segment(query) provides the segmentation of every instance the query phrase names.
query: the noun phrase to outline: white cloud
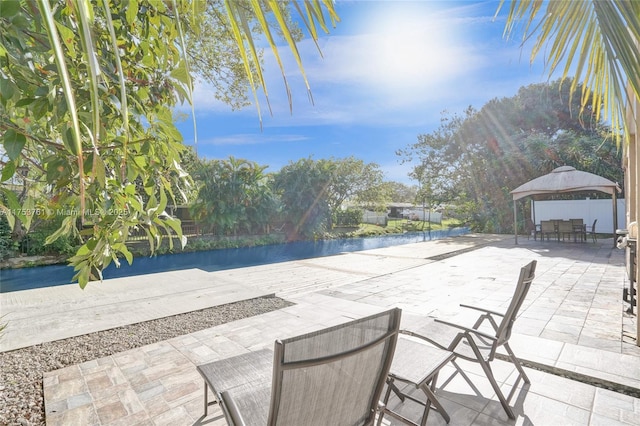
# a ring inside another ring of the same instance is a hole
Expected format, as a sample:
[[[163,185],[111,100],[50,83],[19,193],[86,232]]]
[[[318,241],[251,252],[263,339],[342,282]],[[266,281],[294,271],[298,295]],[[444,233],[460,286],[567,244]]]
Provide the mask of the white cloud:
[[[243,134],[236,134],[224,136],[219,136],[208,138],[198,140],[199,145],[226,146],[254,145],[259,144],[268,144],[278,142],[292,143],[305,141],[309,139],[307,136],[294,134],[288,134],[268,135],[257,133],[247,133]]]

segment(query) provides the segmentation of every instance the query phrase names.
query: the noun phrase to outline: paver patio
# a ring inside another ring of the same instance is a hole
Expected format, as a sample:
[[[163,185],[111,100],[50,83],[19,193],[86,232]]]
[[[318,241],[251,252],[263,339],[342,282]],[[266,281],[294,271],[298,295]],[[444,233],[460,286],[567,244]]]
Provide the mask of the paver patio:
[[[203,419],[203,383],[194,365],[274,345],[272,341],[336,324],[393,306],[403,308],[403,322],[408,323],[418,314],[464,321],[459,302],[499,309],[508,302],[520,267],[532,259],[538,259],[536,279],[515,326],[512,346],[516,354],[529,363],[591,380],[618,384],[623,388],[640,390],[640,349],[635,344],[635,317],[626,314],[621,292],[626,283],[623,252],[613,249],[611,240],[588,244],[527,241],[514,245],[512,236],[469,236],[329,257],[211,273],[211,282],[239,283],[263,293],[272,293],[296,303],[292,306],[48,373],[44,379],[47,425],[89,424],[193,424],[226,425],[219,409],[211,409],[208,417]],[[478,366],[460,361],[459,365],[471,379],[473,387],[450,365],[440,374],[439,393],[454,425],[640,424],[640,399],[546,372],[526,368],[533,384],[520,388],[513,401],[518,419],[509,421]],[[498,360],[496,376],[506,387],[514,377],[514,367]],[[437,413],[431,413],[428,424],[445,424]],[[419,409],[406,403],[401,409],[418,414]],[[386,418],[384,424],[395,424]]]

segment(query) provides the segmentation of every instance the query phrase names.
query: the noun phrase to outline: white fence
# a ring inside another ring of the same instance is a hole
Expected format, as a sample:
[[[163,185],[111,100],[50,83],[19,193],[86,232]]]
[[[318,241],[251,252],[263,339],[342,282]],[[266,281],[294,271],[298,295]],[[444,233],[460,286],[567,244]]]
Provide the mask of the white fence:
[[[584,200],[555,200],[535,201],[534,206],[535,212],[532,211],[532,219],[537,225],[542,220],[547,220],[560,219],[565,220],[582,218],[584,223],[589,227],[593,224],[593,221],[597,219],[596,232],[610,234],[614,233],[613,214],[613,201],[610,199],[588,199]],[[626,228],[625,209],[625,199],[617,199],[617,219],[618,221],[617,228]]]
[[[362,221],[364,223],[372,224],[382,226],[386,226],[388,219],[386,213],[378,213],[366,210],[365,210],[363,214]]]
[[[402,214],[403,217],[408,219],[415,220],[428,221],[432,223],[442,224],[442,213],[438,212],[420,209],[403,209]]]
[[[419,209],[412,209],[406,208],[401,211],[402,218],[413,220],[429,221],[432,223],[442,224],[442,213],[438,212]],[[380,213],[364,210],[363,215],[362,222],[372,224],[383,226],[386,226],[388,221],[388,213]]]

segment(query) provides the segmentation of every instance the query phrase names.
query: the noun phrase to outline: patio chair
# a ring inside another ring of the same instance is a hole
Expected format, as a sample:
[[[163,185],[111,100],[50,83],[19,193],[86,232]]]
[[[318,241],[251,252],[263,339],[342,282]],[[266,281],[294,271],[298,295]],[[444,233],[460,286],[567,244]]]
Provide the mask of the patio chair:
[[[558,238],[562,237],[563,242],[565,240],[565,236],[569,236],[568,237],[570,241],[574,233],[574,229],[572,224],[571,221],[561,220],[562,221],[558,221]]]
[[[521,268],[519,278],[514,293],[507,310],[503,313],[467,305],[460,306],[482,312],[473,326],[469,327],[440,320],[421,321],[410,326],[408,330],[402,332],[427,340],[439,348],[453,352],[456,357],[479,363],[507,415],[511,420],[516,418],[509,404],[509,399],[505,397],[492,371],[491,363],[496,357],[496,351],[502,346],[505,350],[508,358],[513,364],[519,373],[518,377],[513,385],[510,398],[522,378],[527,385],[530,381],[509,345],[509,341],[517,315],[530,288],[534,277],[537,262],[535,260]],[[486,320],[491,327],[479,329]]]
[[[591,235],[592,240],[595,244],[597,241],[596,227],[597,219],[595,219],[590,229],[587,229],[585,232],[585,239],[587,238],[586,235]]]
[[[548,241],[550,235],[554,235],[559,241],[557,229],[555,224],[554,221],[548,220],[546,221],[541,221],[540,225],[541,227],[540,232],[542,241],[546,237]]]
[[[333,425],[372,425],[379,405],[379,400],[390,367],[398,336],[401,310],[397,308],[343,324],[296,337],[276,341],[273,353],[267,349],[217,361],[196,367],[205,380],[205,417],[207,413],[207,387],[211,388],[220,404],[225,417],[230,425],[288,425],[292,426]]]
[[[586,234],[585,236],[586,231],[585,226],[583,222],[583,219],[570,219],[573,228],[574,236],[574,240],[577,241],[578,237],[582,243],[586,240]]]

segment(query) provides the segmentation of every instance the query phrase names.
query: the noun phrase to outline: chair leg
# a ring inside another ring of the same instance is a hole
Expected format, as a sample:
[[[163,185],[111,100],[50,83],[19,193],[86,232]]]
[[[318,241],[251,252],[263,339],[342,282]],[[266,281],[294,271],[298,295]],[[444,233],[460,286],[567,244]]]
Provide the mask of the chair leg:
[[[204,416],[205,418],[208,414],[208,407],[211,405],[217,404],[218,403],[217,399],[216,401],[209,402],[208,397],[208,386],[205,380],[204,385]]]
[[[521,364],[510,347],[508,343],[506,343],[503,345],[508,354],[510,358],[512,363],[514,364],[520,375],[526,384],[530,384],[530,381],[523,368]]]
[[[507,400],[500,389],[499,385],[495,379],[494,375],[488,361],[485,360],[474,341],[469,335],[466,340],[467,340],[484,372],[501,404],[507,415],[510,419],[515,420],[516,417],[509,405]]]
[[[393,384],[393,379],[391,378],[387,378],[387,388],[382,402],[383,408],[386,408],[392,389],[392,384],[394,388],[396,386],[394,385]],[[377,426],[381,426],[383,417],[386,410],[382,409],[379,412],[378,417]]]
[[[514,421],[516,417],[511,408],[507,400],[500,389],[499,385],[495,379],[489,363],[484,360],[480,360],[480,364],[491,385],[508,417]]]
[[[450,421],[450,416],[441,404],[434,393],[435,389],[435,383],[437,379],[437,375],[432,379],[431,386],[425,384],[421,387],[423,391],[427,397],[426,406],[421,423],[421,426],[425,426],[431,405],[437,410],[444,419],[448,425]]]
[[[204,387],[204,416],[206,417],[208,414],[208,387],[206,382],[205,380]]]

